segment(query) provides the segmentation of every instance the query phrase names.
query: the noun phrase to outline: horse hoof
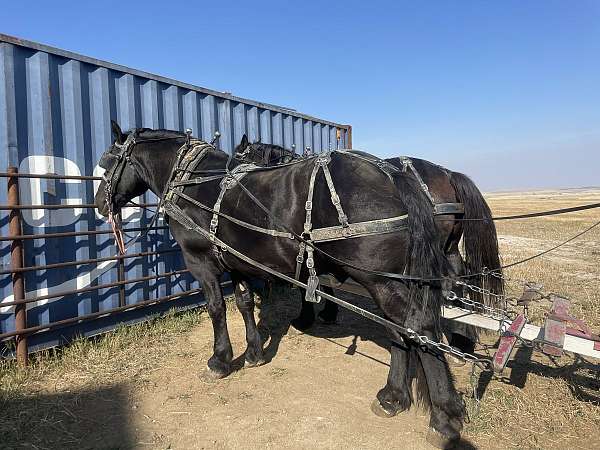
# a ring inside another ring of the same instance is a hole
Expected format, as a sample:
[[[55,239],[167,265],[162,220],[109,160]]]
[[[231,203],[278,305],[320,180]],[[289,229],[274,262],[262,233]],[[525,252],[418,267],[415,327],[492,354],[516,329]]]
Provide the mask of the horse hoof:
[[[206,369],[199,375],[202,380],[208,382],[213,382],[220,379],[224,378],[228,376],[230,372],[225,372],[212,369],[207,365]]]
[[[376,398],[372,402],[370,407],[372,412],[377,416],[383,418],[390,418],[394,417],[397,413],[398,412],[391,412],[387,410],[381,405],[380,401]]]
[[[302,319],[295,319],[291,321],[291,324],[296,330],[301,331],[305,331],[311,327],[314,323],[314,320],[311,321]]]
[[[261,358],[256,361],[253,361],[245,360],[244,365],[245,368],[251,368],[261,366],[265,364],[267,362],[262,358]]]
[[[454,449],[459,441],[459,439],[452,439],[445,436],[433,428],[429,428],[426,437],[426,441],[431,445],[436,448],[446,450]]]

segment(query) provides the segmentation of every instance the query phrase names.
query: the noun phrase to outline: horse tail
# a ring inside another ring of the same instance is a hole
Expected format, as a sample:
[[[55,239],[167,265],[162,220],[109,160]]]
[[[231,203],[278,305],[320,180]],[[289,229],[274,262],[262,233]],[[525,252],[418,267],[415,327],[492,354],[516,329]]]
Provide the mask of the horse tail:
[[[471,179],[465,175],[457,172],[451,172],[450,181],[455,191],[458,201],[464,205],[464,219],[485,219],[483,220],[464,220],[463,225],[463,236],[465,259],[467,274],[479,274],[487,268],[501,276],[502,272],[496,228],[492,219],[492,213],[482,194]],[[504,283],[501,277],[478,275],[465,279],[467,283],[489,290],[493,294],[502,295],[504,291]],[[486,295],[471,291],[471,298],[492,306],[499,306],[498,297]]]
[[[448,275],[449,271],[449,263],[444,254],[438,234],[438,229],[434,220],[434,213],[433,206],[416,179],[408,172],[396,172],[393,177],[400,196],[407,210],[408,217],[407,222],[409,234],[407,254],[407,261],[405,273],[414,277],[440,279]],[[441,311],[444,301],[441,282],[426,282],[420,283],[410,280],[407,313],[404,325],[437,341],[441,341]],[[410,378],[415,380],[415,391],[411,392],[412,402],[426,408],[430,407],[431,403],[426,376],[417,346],[411,343],[409,351],[409,370]]]
[[[406,172],[397,172],[393,176],[397,188],[408,214],[407,222],[409,234],[407,254],[406,274],[418,278],[430,278],[439,280],[448,274],[448,262],[443,253],[434,218],[432,206],[416,179]],[[423,282],[409,281],[409,297],[408,314],[405,325],[417,331],[431,331],[437,339],[440,335],[441,309],[444,301],[440,281]]]

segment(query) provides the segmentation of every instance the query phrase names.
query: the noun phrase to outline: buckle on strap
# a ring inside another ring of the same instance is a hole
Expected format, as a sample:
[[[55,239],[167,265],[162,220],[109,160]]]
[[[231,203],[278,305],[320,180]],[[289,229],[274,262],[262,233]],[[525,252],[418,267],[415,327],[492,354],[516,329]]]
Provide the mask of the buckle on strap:
[[[306,291],[305,300],[309,302],[318,303],[320,302],[321,298],[320,296],[316,295],[315,291],[319,288],[319,278],[315,275],[310,275],[307,282],[307,287]]]
[[[305,206],[305,210],[307,211],[311,211],[312,209],[312,201],[306,201]]]
[[[317,165],[327,165],[331,160],[331,156],[330,158],[329,154],[327,154],[317,157],[316,162]]]

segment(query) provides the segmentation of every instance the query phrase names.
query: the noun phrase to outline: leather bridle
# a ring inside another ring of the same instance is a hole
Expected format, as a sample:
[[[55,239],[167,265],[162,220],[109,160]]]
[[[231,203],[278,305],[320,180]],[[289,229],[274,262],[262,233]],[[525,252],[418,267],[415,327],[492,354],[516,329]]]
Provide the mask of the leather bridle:
[[[235,158],[246,163],[258,163],[265,166],[284,164],[297,159],[301,159],[301,156],[296,154],[293,150],[282,149],[279,156],[273,161],[271,161],[271,157],[274,152],[274,150],[270,147],[264,152],[254,147],[258,144],[254,143],[252,144],[248,144],[244,150],[235,154]],[[261,158],[260,162],[250,156],[256,156]],[[286,161],[286,157],[291,160]]]
[[[133,151],[137,143],[160,141],[175,139],[181,139],[183,136],[164,137],[160,138],[139,140],[138,130],[133,130],[122,144],[115,142],[112,147],[103,154],[98,165],[106,170],[102,176],[105,183],[104,189],[105,199],[108,215],[108,221],[111,225],[116,244],[120,254],[126,253],[126,246],[123,237],[122,224],[120,210],[116,212],[113,208],[115,189],[121,178],[126,165],[128,162],[139,175],[131,157]],[[160,202],[155,211],[148,228],[151,228],[158,216],[160,208]],[[143,234],[140,232],[137,236],[127,243],[130,244],[139,238]]]

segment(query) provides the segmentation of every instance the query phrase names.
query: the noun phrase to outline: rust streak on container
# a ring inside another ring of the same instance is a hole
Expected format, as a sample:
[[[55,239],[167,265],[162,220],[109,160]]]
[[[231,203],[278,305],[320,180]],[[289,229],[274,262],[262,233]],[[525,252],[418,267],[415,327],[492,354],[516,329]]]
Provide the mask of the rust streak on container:
[[[352,127],[351,125],[347,125],[347,139],[346,146],[348,149],[352,149]]]

